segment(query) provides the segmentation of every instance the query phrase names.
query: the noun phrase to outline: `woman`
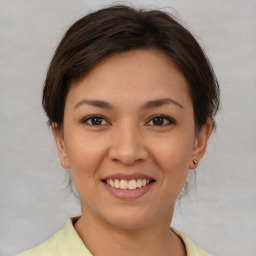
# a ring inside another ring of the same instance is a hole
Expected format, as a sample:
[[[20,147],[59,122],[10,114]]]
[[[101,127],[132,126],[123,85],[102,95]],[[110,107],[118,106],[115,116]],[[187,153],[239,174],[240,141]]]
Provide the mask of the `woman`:
[[[170,227],[176,199],[184,186],[189,169],[196,169],[206,150],[208,139],[214,126],[214,117],[218,109],[219,101],[219,91],[218,84],[211,66],[199,45],[190,33],[166,13],[155,10],[151,11],[137,10],[124,6],[114,6],[97,11],[84,17],[71,26],[58,46],[47,73],[43,95],[43,105],[49,120],[56,143],[59,159],[63,168],[71,170],[72,179],[80,197],[82,215],[68,220],[64,228],[43,244],[20,255],[24,256],[35,255],[88,255],[150,255],[174,256],[210,255],[197,246],[184,234]]]

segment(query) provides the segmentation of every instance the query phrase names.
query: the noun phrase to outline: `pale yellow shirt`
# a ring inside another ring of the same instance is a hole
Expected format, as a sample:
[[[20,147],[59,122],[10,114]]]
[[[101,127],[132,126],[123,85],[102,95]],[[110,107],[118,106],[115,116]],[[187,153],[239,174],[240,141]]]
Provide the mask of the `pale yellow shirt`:
[[[78,235],[73,225],[73,222],[78,219],[77,218],[70,218],[66,223],[63,229],[58,232],[45,242],[34,248],[24,252],[16,256],[93,256],[90,252],[86,247]],[[184,242],[187,252],[187,256],[211,256],[211,255],[196,245],[183,233],[171,228],[182,240]]]

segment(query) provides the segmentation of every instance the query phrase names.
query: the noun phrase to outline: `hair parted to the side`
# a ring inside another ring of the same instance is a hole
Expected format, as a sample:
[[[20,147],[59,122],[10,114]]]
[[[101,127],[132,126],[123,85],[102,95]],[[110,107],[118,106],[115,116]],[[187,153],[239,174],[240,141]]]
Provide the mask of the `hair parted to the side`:
[[[218,83],[211,65],[200,46],[190,32],[175,20],[172,16],[165,12],[157,10],[152,10],[136,9],[122,5],[118,5],[99,10],[85,16],[73,24],[68,30],[61,41],[56,50],[48,70],[43,91],[42,103],[49,120],[49,124],[57,123],[58,127],[62,127],[66,95],[69,91],[72,82],[84,76],[98,63],[104,58],[111,55],[139,48],[146,49],[154,48],[164,52],[177,66],[187,80],[194,110],[195,125],[198,131],[204,125],[209,117],[212,121],[213,129],[215,126],[214,118],[219,106],[219,88]]]

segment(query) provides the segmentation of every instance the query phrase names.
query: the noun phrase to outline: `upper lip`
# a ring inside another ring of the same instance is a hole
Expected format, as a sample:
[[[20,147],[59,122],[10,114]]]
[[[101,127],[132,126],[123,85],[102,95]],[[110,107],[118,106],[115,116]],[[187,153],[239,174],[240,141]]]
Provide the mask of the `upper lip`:
[[[109,179],[113,180],[115,179],[122,180],[126,180],[128,181],[136,179],[141,179],[152,180],[156,180],[152,177],[144,174],[138,173],[129,174],[123,173],[114,173],[116,174],[112,174],[107,176],[102,179],[103,180],[111,180]]]

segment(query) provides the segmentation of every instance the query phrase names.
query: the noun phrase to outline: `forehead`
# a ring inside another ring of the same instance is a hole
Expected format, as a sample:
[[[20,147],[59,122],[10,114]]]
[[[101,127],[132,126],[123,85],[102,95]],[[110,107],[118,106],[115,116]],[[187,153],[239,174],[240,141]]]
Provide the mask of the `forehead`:
[[[178,101],[190,100],[188,86],[186,79],[169,57],[161,51],[152,49],[148,50],[139,49],[117,54],[106,58],[100,62],[80,80],[73,83],[67,97],[67,100],[78,100],[84,97],[94,99],[103,99],[112,102],[116,102],[131,101],[135,104],[138,102],[152,100],[156,98],[166,98],[168,95]]]

